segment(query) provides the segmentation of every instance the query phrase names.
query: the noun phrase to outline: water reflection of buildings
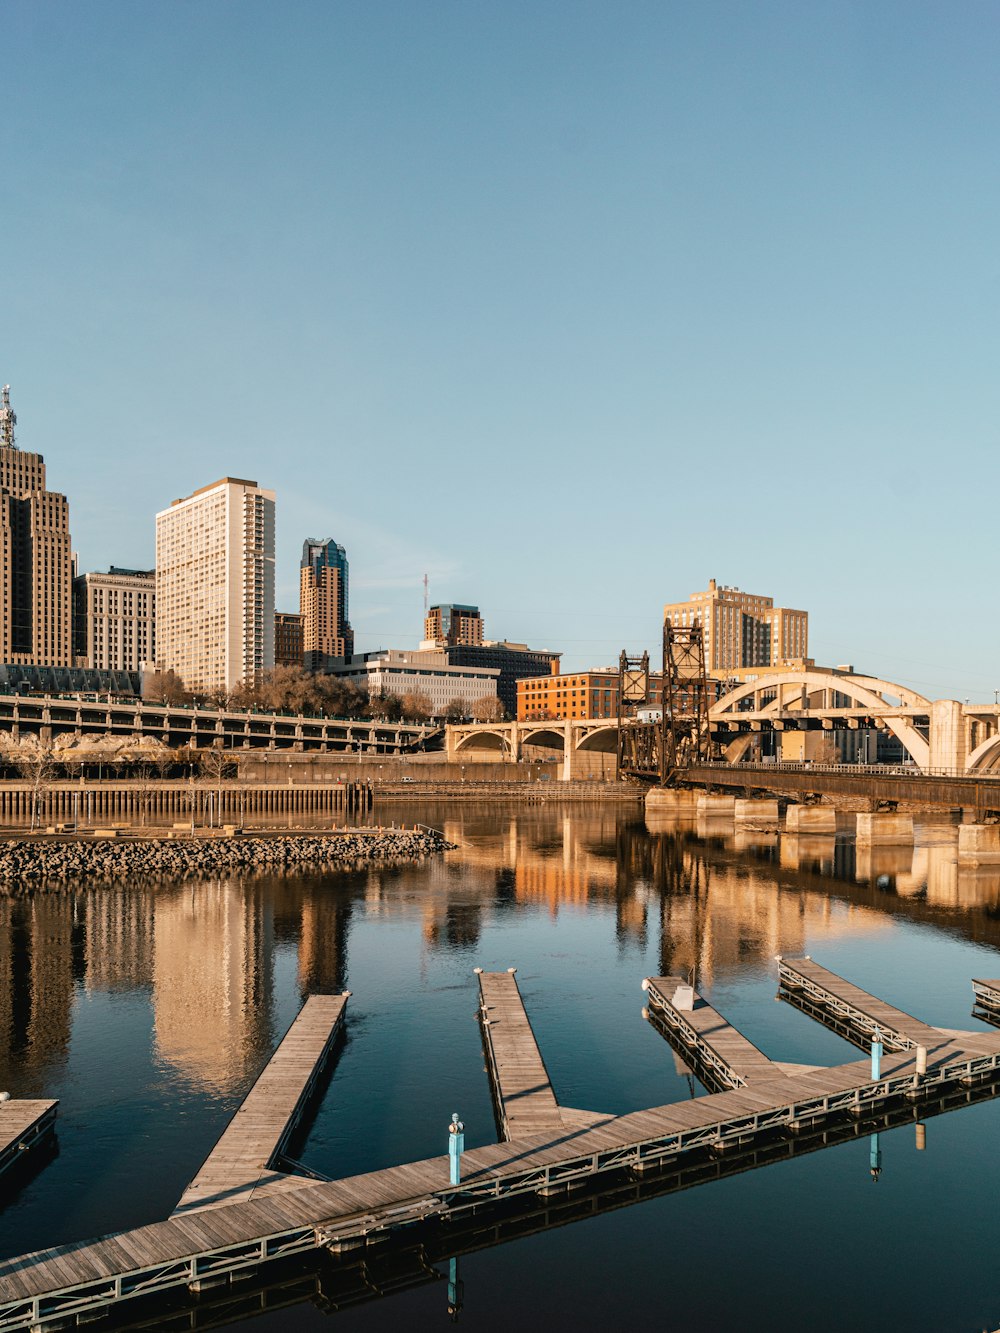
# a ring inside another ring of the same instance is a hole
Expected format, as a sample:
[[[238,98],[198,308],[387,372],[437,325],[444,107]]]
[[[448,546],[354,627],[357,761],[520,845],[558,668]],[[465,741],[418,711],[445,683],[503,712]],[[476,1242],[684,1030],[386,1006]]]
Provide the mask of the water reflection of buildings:
[[[193,883],[157,897],[154,924],[154,1023],[158,1053],[190,1079],[213,1089],[226,1090],[242,1082],[269,1045],[272,1000],[273,930],[263,891],[258,883],[216,880]]]
[[[16,898],[0,897],[0,1087],[15,1087],[20,1096],[41,1092],[49,1070],[65,1060],[69,1048],[75,979],[80,969],[83,931],[71,897],[53,892]]]

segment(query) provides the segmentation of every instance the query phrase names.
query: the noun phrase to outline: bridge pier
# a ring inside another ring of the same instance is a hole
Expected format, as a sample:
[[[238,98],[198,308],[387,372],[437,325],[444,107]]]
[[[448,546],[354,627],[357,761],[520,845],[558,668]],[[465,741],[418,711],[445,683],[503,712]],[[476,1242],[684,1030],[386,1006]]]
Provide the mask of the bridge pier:
[[[816,805],[809,806],[791,805],[787,809],[785,826],[787,831],[793,833],[818,833],[831,834],[836,832],[836,811],[832,807]]]
[[[912,844],[914,840],[913,820],[910,814],[880,812],[878,813],[858,813],[856,817],[856,838],[858,846],[884,846]]]
[[[702,794],[697,797],[696,812],[699,816],[705,816],[719,818],[733,817],[735,809],[736,801],[733,796],[710,794]]]
[[[958,830],[958,859],[960,864],[975,865],[991,865],[1000,863],[1000,824],[962,824]]]
[[[745,823],[760,824],[777,824],[780,819],[777,799],[763,799],[736,799],[735,804],[735,820],[737,824]]]

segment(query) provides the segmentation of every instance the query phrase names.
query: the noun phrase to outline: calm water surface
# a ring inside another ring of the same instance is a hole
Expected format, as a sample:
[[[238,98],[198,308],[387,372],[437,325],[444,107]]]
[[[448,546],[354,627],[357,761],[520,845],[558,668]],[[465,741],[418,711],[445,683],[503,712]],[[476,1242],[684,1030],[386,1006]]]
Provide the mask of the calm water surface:
[[[179,881],[0,901],[0,1086],[19,1096],[59,1097],[58,1157],[0,1197],[0,1253],[8,1255],[158,1220],[168,1215],[308,993],[350,988],[349,1034],[299,1157],[334,1178],[443,1152],[451,1111],[462,1113],[470,1147],[496,1140],[477,1022],[474,968],[518,967],[518,980],[561,1103],[616,1113],[704,1094],[641,1016],[643,976],[695,969],[703,993],[776,1060],[831,1064],[858,1057],[856,1050],[789,1006],[775,1003],[775,953],[805,953],[936,1025],[972,1028],[970,976],[1000,977],[1000,874],[957,868],[954,828],[921,826],[916,850],[858,855],[849,837],[797,839],[668,821],[647,825],[635,808],[394,806],[385,818],[443,826],[460,850],[419,865],[342,874]],[[641,1322],[676,1329],[723,1330],[979,1330],[1000,1325],[1000,1277],[988,1259],[998,1234],[1000,1102],[990,1101],[927,1120],[927,1150],[918,1153],[912,1125],[882,1134],[883,1176],[872,1184],[865,1138],[463,1256],[464,1325],[480,1330],[545,1327],[587,1330]],[[268,1330],[430,1328],[447,1323],[445,1283],[434,1282],[331,1315],[309,1302],[223,1325]]]

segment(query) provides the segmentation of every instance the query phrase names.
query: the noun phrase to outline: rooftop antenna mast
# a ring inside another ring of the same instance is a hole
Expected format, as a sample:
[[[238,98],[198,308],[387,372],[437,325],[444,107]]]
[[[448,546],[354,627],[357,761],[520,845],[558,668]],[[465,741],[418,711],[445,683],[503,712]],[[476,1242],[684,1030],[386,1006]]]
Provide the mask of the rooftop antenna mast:
[[[422,580],[424,592],[423,597],[424,617],[426,620],[429,610],[429,582],[428,575],[425,573]]]
[[[16,416],[10,406],[10,386],[4,384],[0,398],[0,442],[4,447],[15,448],[14,429],[16,422]]]

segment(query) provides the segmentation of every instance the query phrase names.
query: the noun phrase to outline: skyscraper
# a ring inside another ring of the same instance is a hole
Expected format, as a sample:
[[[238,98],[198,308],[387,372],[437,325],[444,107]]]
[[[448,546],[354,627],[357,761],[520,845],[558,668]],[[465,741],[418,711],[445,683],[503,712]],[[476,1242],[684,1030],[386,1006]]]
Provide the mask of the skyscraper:
[[[4,386],[0,398],[0,662],[44,666],[72,666],[71,618],[72,596],[72,557],[66,496],[47,491],[43,456],[18,449],[14,437],[16,417],[10,406],[9,386]]]
[[[803,666],[808,654],[808,612],[774,606],[773,598],[746,593],[736,587],[720,586],[712,578],[706,591],[692,594],[687,602],[671,603],[664,606],[664,616],[679,626],[698,624],[703,626],[706,669],[709,674],[723,680],[753,669]]]
[[[274,666],[274,572],[275,492],[261,489],[255,481],[226,477],[181,499],[156,515],[156,646],[158,667],[176,672],[188,689],[207,692],[228,691]]]
[[[354,635],[348,621],[348,565],[345,548],[331,539],[308,539],[304,542],[300,570],[300,610],[302,625],[304,665],[311,671],[323,671],[331,659],[345,659],[354,653]]]
[[[477,606],[457,604],[440,604],[431,607],[425,619],[424,632],[424,642],[433,642],[436,646],[459,645],[473,646],[482,644],[484,639],[483,619]]]

